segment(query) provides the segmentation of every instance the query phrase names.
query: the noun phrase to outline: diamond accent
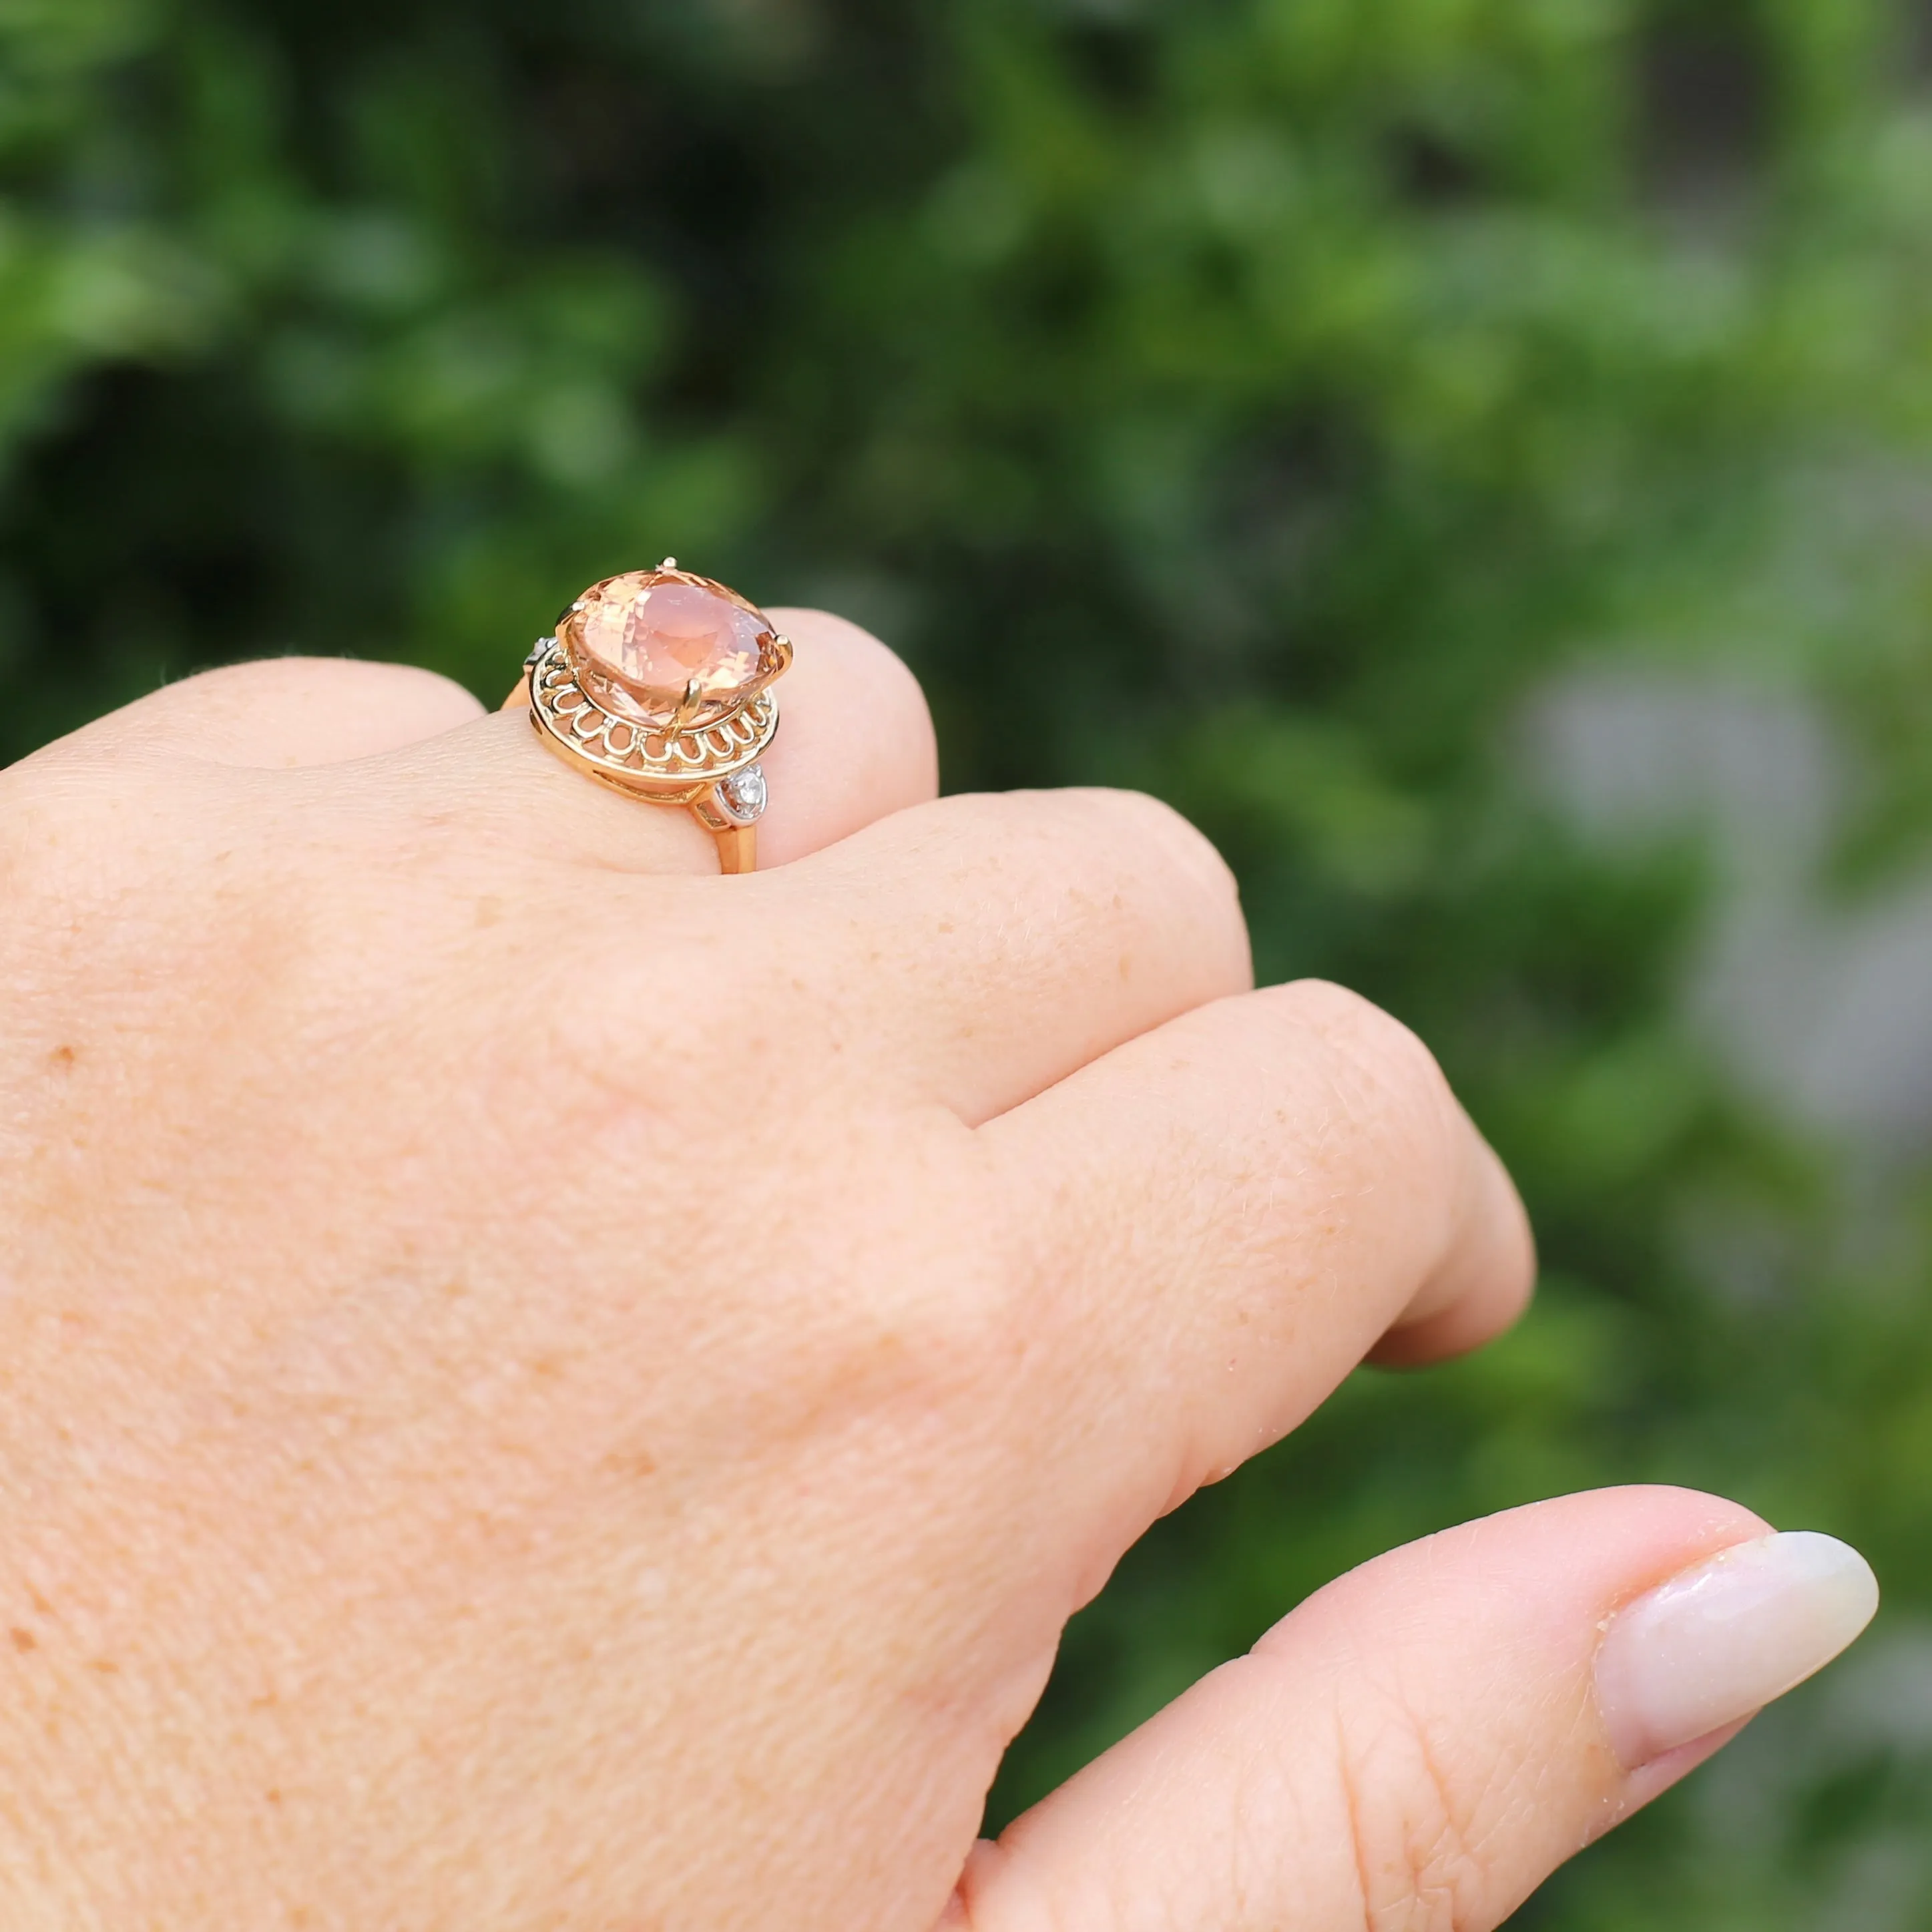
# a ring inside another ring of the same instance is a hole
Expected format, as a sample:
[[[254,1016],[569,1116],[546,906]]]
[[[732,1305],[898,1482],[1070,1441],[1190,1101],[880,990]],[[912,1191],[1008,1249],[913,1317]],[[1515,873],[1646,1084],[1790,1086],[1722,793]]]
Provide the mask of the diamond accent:
[[[768,801],[768,788],[760,764],[754,763],[719,782],[714,794],[724,813],[737,824],[748,825],[754,822],[764,813]]]

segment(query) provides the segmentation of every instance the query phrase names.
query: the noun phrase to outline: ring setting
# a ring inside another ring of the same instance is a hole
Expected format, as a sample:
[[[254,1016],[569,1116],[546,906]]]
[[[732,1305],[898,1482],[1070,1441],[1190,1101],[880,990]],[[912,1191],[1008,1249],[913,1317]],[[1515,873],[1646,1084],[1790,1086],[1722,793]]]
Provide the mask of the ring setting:
[[[538,640],[512,703],[527,696],[532,725],[545,746],[591,777],[647,802],[688,808],[716,840],[724,873],[755,869],[755,828],[769,796],[760,760],[778,728],[778,705],[768,687],[790,666],[794,648],[758,608],[722,584],[684,570],[670,557],[654,570],[626,572],[594,584],[562,613],[554,634]]]

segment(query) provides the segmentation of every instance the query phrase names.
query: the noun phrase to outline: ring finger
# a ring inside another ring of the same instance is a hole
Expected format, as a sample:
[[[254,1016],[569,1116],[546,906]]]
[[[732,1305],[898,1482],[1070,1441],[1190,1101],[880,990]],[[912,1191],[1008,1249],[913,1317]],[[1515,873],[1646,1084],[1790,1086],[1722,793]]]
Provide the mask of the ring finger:
[[[97,722],[42,756],[120,760],[131,754],[286,772],[398,754],[388,772],[408,790],[412,776],[434,792],[427,806],[442,821],[457,798],[478,819],[500,813],[524,826],[539,826],[551,850],[562,830],[578,850],[628,872],[715,873],[718,860],[711,838],[685,810],[643,807],[566,770],[532,742],[520,695],[498,716],[483,716],[475,698],[450,680],[412,667],[347,660],[284,658],[238,664],[180,681]],[[771,806],[760,826],[760,866],[781,866],[937,792],[937,760],[932,724],[916,680],[894,653],[856,626],[825,613],[790,609],[769,614],[799,647],[783,689],[783,728],[763,760],[770,786]]]
[[[900,658],[859,626],[825,612],[776,608],[767,614],[796,646],[796,660],[780,688],[782,727],[761,760],[769,784],[769,806],[758,823],[758,869],[766,872],[838,842],[875,820],[932,798],[938,790],[938,759],[931,718],[916,680]],[[446,742],[423,747],[414,765],[438,799],[447,800],[452,787],[468,790],[475,809],[537,829],[552,850],[562,843],[602,866],[635,874],[716,874],[719,862],[712,838],[688,811],[628,798],[572,769],[533,742],[520,686],[500,712]]]

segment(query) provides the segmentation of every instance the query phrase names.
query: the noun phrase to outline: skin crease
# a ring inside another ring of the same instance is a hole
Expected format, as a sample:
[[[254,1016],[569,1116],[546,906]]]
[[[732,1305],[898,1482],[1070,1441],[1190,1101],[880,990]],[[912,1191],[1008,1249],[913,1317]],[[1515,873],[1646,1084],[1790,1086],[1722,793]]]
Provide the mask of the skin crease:
[[[308,1932],[898,1932],[1494,1925],[1562,1856],[1690,1766],[1705,1747],[1627,1775],[1605,1750],[1588,1690],[1595,1630],[1616,1606],[1760,1525],[1732,1505],[1664,1491],[1576,1498],[1436,1539],[1346,1580],[1016,1828],[1002,1847],[973,1849],[985,1791],[1045,1682],[1062,1625],[1152,1519],[1294,1426],[1372,1348],[1406,1360],[1474,1346],[1514,1318],[1533,1270],[1516,1196],[1413,1037],[1340,988],[1250,989],[1246,938],[1226,868],[1164,807],[1100,792],[936,801],[931,732],[916,686],[884,648],[835,618],[777,613],[797,641],[759,874],[723,881],[692,822],[604,794],[440,680],[386,667],[280,662],[188,680],[0,775],[0,1919],[11,1931]]]

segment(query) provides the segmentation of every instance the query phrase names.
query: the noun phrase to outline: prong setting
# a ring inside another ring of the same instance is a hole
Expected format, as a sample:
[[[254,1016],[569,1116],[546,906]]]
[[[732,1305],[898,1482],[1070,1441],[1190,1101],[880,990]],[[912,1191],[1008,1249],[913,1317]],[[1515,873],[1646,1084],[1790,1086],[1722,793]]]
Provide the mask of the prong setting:
[[[755,866],[754,824],[765,810],[768,788],[760,759],[778,728],[778,706],[768,687],[793,664],[796,648],[755,605],[725,585],[680,568],[674,556],[656,568],[602,580],[574,599],[526,662],[531,722],[547,746],[604,783],[655,803],[686,807],[718,839],[722,871],[747,872]]]

